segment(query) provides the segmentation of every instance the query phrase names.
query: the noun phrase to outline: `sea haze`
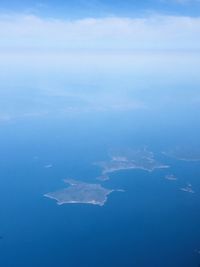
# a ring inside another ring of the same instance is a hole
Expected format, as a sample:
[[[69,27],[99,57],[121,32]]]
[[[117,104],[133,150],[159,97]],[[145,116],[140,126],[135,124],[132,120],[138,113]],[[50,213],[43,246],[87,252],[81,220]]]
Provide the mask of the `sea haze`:
[[[57,55],[38,53],[34,55],[17,53],[4,55],[0,65],[0,209],[1,213],[0,236],[0,266],[5,267],[66,267],[111,267],[134,267],[161,267],[197,267],[200,263],[200,217],[199,213],[200,193],[200,127],[198,119],[200,115],[199,68],[200,56],[198,52],[169,52],[115,52],[109,53],[96,51],[92,53],[65,53]],[[59,192],[68,186],[62,180],[69,179],[83,183],[88,195],[88,188],[85,184],[98,184],[108,192],[113,191],[97,206],[90,198],[93,193],[86,198],[92,203],[64,203],[57,205],[56,200],[43,196],[51,192]],[[104,180],[98,179],[113,162],[115,167],[119,162],[122,167],[108,172],[110,179]],[[142,168],[143,163],[153,166],[168,166],[168,168]],[[104,168],[96,163],[104,161]]]

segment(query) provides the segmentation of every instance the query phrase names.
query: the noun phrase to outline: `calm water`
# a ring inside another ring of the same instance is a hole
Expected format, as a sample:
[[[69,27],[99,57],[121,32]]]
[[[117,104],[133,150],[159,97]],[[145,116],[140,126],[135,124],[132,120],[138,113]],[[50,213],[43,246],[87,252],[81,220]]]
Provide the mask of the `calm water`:
[[[9,55],[8,59],[0,62],[0,207],[0,266],[5,267],[124,267],[198,267],[200,263],[200,215],[199,211],[200,201],[200,162],[181,161],[171,157],[164,156],[162,152],[185,147],[200,160],[200,130],[199,119],[200,115],[199,72],[199,53],[157,53],[108,55],[110,54],[91,55],[59,56],[54,64],[55,58],[50,55],[39,55],[30,57],[23,53],[23,61],[19,61],[20,55],[15,56]],[[109,159],[109,150],[125,148],[139,149],[145,146],[155,154],[155,158],[162,163],[170,165],[170,169],[160,169],[151,173],[140,170],[129,170],[113,173],[110,180],[102,183],[104,187],[114,189],[124,189],[125,192],[113,192],[103,207],[88,205],[66,205],[58,206],[54,200],[43,197],[44,194],[64,187],[63,179],[70,177],[78,180],[96,183],[101,170],[92,163]],[[181,191],[181,189],[191,183],[194,194]],[[163,178],[171,173],[177,177],[177,181],[170,181]],[[52,164],[51,168],[44,167]]]
[[[0,241],[0,266],[4,267],[11,266],[47,267],[66,266],[72,267],[107,266],[129,266],[196,267],[200,262],[200,255],[195,251],[200,249],[200,217],[199,213],[200,193],[200,164],[196,162],[184,162],[161,155],[162,150],[168,148],[170,140],[170,132],[159,131],[158,123],[154,122],[158,129],[134,124],[134,116],[128,116],[124,114],[118,121],[117,116],[92,118],[85,117],[70,119],[58,119],[54,121],[50,118],[32,120],[26,119],[3,123],[0,135],[1,143],[0,194],[1,220],[0,233],[2,237]],[[120,142],[120,147],[141,147],[145,145],[155,152],[155,157],[162,162],[170,165],[171,169],[156,170],[151,173],[140,170],[123,171],[112,174],[110,180],[101,184],[108,188],[124,189],[126,192],[115,192],[109,196],[107,203],[103,207],[88,205],[69,205],[57,206],[54,201],[43,197],[43,194],[63,187],[62,178],[71,177],[90,182],[96,182],[95,178],[100,174],[100,170],[92,164],[99,160],[107,160],[109,149],[118,147]],[[180,187],[185,186],[188,181],[192,184],[195,194],[179,191]],[[167,181],[164,176],[173,173],[178,177],[178,181]],[[47,164],[52,164],[52,168],[44,168]],[[172,136],[178,136],[178,132],[174,132]],[[178,143],[178,137],[172,140]],[[179,145],[184,144],[179,139]]]

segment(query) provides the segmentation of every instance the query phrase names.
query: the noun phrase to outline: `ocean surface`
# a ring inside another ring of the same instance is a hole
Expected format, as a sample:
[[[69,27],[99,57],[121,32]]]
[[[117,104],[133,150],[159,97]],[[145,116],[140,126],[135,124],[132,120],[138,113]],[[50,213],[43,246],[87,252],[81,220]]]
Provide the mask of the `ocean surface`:
[[[198,75],[187,68],[177,69],[175,73],[167,67],[158,74],[154,65],[155,70],[141,71],[136,75],[134,71],[123,71],[121,77],[118,75],[121,69],[105,73],[97,68],[90,75],[91,67],[86,77],[82,68],[79,83],[74,82],[78,76],[69,76],[64,88],[64,74],[57,74],[51,79],[52,69],[39,75],[36,69],[21,70],[10,81],[5,74],[1,91],[0,150],[0,267],[162,267],[200,267],[200,163],[199,84]],[[99,183],[104,187],[110,189],[123,189],[124,192],[114,192],[110,194],[104,206],[85,204],[73,204],[57,205],[55,200],[44,198],[44,194],[66,187],[62,179],[71,178],[90,183]],[[110,160],[110,151],[118,149],[128,149],[137,150],[145,148],[153,153],[156,161],[169,165],[168,169],[156,169],[151,172],[139,169],[122,170],[111,173],[109,181],[100,181],[96,179],[101,173],[101,169],[93,163]],[[178,149],[186,158],[182,160],[172,153]],[[174,174],[177,180],[168,180],[165,176]],[[180,190],[190,186],[195,193]],[[64,89],[60,91],[55,89],[57,83]],[[46,91],[52,82],[54,90]],[[132,97],[138,99],[130,103]],[[163,58],[157,67],[165,61]],[[23,81],[22,73],[26,74]],[[47,82],[48,78],[53,80]]]
[[[200,193],[200,162],[185,162],[165,156],[160,152],[165,148],[162,144],[165,136],[157,136],[157,143],[153,137],[138,136],[130,129],[128,136],[120,137],[120,133],[115,128],[115,123],[108,125],[104,119],[101,126],[83,119],[81,121],[71,122],[44,120],[29,121],[23,120],[6,124],[0,134],[1,143],[0,194],[1,217],[0,266],[27,266],[31,267],[54,266],[167,266],[197,266],[200,262],[200,256],[197,251],[200,247],[200,217],[199,213]],[[109,181],[101,182],[104,187],[114,189],[124,189],[126,192],[115,192],[111,194],[103,207],[84,204],[73,204],[58,206],[55,201],[45,198],[43,194],[65,187],[62,179],[69,177],[88,182],[100,183],[95,179],[100,173],[100,169],[93,165],[95,161],[108,159],[108,153],[109,149],[117,146],[120,139],[120,146],[129,147],[142,147],[144,144],[153,151],[159,161],[170,165],[171,169],[159,169],[152,172],[148,172],[141,170],[124,170],[111,174]],[[191,183],[195,192],[194,194],[182,191],[179,189],[187,183]],[[175,182],[164,179],[165,175],[172,173],[179,178]],[[48,165],[53,167],[44,168]]]

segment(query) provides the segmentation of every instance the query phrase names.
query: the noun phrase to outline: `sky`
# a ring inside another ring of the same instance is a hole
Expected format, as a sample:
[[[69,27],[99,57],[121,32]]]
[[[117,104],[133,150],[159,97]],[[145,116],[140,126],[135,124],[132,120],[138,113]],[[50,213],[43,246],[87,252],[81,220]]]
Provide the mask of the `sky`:
[[[190,89],[191,99],[185,94],[184,103],[190,101],[191,105],[199,105],[199,97],[200,39],[200,17],[197,12],[200,8],[200,0],[184,0],[108,1],[92,0],[94,1],[78,0],[70,1],[52,0],[39,2],[35,1],[4,1],[0,2],[0,78],[1,82],[0,93],[0,118],[7,120],[19,112],[24,116],[47,113],[52,110],[56,111],[50,104],[54,105],[59,98],[56,108],[63,108],[63,99],[69,102],[66,111],[91,111],[148,109],[154,107],[155,103],[160,106],[164,104],[176,106],[178,100],[182,103],[182,90]],[[170,97],[165,95],[163,91],[170,92]],[[31,102],[28,106],[24,96]],[[159,87],[163,95],[157,93]],[[178,95],[173,95],[176,88]],[[195,91],[191,94],[191,88]]]
[[[14,52],[22,50],[23,52],[37,50],[47,51],[52,50],[60,51],[63,50],[123,50],[192,50],[198,50],[200,46],[200,19],[199,15],[200,7],[200,0],[154,0],[138,1],[130,0],[124,1],[114,0],[86,0],[64,1],[60,0],[56,1],[51,0],[49,1],[6,1],[2,0],[0,4],[0,52],[4,53],[7,50]]]
[[[169,15],[188,16],[198,16],[200,9],[200,1],[198,0],[130,0],[123,1],[119,0],[77,0],[71,1],[67,0],[46,0],[40,1],[28,0],[30,1],[22,0],[9,0],[11,1],[2,0],[0,6],[1,11],[5,12],[34,13],[43,16],[54,16],[58,18],[76,18],[91,17],[118,16],[126,16],[130,17],[135,16],[144,16],[144,14],[149,13],[155,12]]]

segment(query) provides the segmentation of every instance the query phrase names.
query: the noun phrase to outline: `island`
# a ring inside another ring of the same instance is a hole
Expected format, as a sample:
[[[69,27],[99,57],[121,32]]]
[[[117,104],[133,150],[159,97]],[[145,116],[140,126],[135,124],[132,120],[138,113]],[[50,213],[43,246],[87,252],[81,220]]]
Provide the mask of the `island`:
[[[171,174],[167,175],[165,177],[166,180],[175,181],[177,180],[177,177],[175,175]]]
[[[191,193],[195,193],[193,189],[192,190],[192,186],[189,182],[185,187],[180,188],[180,190],[186,192]]]
[[[199,162],[200,160],[200,150],[198,146],[197,147],[193,148],[195,147],[184,148],[186,147],[175,147],[177,148],[170,150],[161,152],[166,156],[171,157],[181,161],[195,162]]]
[[[123,170],[138,169],[139,169],[151,172],[156,169],[167,168],[169,168],[169,166],[158,162],[155,160],[153,153],[147,150],[148,149],[136,150],[130,150],[129,148],[128,152],[124,152],[120,154],[118,154],[112,155],[110,160],[109,161],[105,161],[94,163],[95,165],[99,166],[102,170],[101,175],[96,179],[103,181],[108,180],[109,178],[109,174]]]
[[[124,191],[122,190],[115,190],[107,189],[103,187],[99,184],[88,183],[79,181],[72,179],[65,179],[64,182],[69,185],[69,186],[63,189],[45,194],[44,196],[56,200],[58,205],[80,203],[97,205],[102,206],[106,203],[108,195],[115,191]]]

